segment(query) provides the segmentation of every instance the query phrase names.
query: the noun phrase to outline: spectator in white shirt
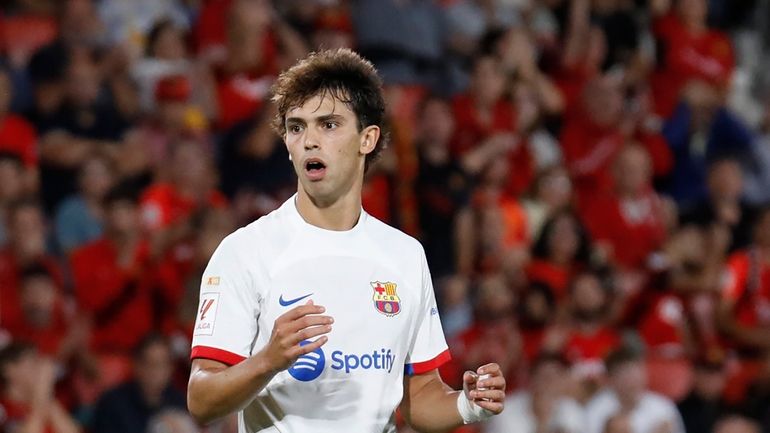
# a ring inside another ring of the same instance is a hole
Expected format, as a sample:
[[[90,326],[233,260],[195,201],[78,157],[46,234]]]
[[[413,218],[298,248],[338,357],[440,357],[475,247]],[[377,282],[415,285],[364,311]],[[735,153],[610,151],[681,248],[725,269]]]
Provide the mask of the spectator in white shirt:
[[[628,414],[632,433],[684,433],[683,423],[674,403],[665,397],[647,390],[647,380],[645,367],[641,354],[628,348],[622,348],[610,354],[606,361],[608,372],[608,388],[602,391],[589,401],[586,407],[587,428],[584,433],[603,433],[608,425],[608,420],[618,413],[624,412]]]
[[[585,424],[583,411],[576,401],[564,395],[565,387],[564,379],[568,374],[566,361],[558,355],[552,354],[542,354],[533,363],[531,370],[531,381],[529,390],[521,390],[507,397],[505,401],[505,411],[498,416],[492,418],[484,425],[483,433],[581,433]]]

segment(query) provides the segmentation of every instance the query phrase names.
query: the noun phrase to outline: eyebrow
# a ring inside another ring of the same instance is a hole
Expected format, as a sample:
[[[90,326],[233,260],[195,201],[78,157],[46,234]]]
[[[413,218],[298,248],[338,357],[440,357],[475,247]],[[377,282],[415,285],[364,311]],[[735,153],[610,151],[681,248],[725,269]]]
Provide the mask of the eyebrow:
[[[344,121],[344,116],[339,114],[331,113],[315,117],[314,120],[318,123],[322,123],[328,121]],[[286,124],[291,124],[298,123],[305,124],[305,119],[298,117],[287,117],[286,120]]]

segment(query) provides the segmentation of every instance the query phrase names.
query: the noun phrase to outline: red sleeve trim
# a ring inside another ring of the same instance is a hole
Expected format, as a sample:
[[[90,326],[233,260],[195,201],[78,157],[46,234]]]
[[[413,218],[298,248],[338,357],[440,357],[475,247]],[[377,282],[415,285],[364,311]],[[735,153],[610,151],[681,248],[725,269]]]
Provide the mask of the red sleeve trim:
[[[239,355],[225,350],[204,346],[196,346],[192,348],[190,359],[192,360],[198,358],[202,358],[209,359],[221,362],[231,366],[239,363],[246,359],[245,357]]]
[[[437,368],[444,364],[452,359],[449,349],[446,349],[434,358],[426,361],[415,363],[405,365],[405,374],[409,375],[422,374]]]

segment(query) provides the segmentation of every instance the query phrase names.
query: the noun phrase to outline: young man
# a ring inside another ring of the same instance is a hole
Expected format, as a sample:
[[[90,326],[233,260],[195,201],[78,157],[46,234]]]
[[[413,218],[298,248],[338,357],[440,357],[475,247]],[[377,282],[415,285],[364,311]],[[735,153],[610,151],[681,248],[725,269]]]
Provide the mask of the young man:
[[[464,375],[464,392],[452,391],[441,379],[436,368],[449,359],[423,249],[417,241],[369,216],[361,207],[362,176],[380,151],[385,109],[379,79],[372,65],[347,49],[315,53],[282,74],[273,89],[277,107],[276,126],[286,145],[298,177],[298,193],[275,211],[225,238],[213,255],[202,278],[201,297],[192,350],[193,361],[188,393],[188,409],[202,423],[239,410],[239,432],[338,432],[342,431],[395,432],[393,412],[399,404],[406,420],[418,430],[441,431],[487,418],[503,410],[505,381],[497,364],[488,364]]]

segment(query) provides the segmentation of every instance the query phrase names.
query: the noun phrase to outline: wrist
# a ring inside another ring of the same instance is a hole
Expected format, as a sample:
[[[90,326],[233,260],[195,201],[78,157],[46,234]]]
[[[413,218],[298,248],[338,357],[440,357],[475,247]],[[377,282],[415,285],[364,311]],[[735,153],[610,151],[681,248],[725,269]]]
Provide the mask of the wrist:
[[[466,394],[463,390],[458,393],[457,404],[457,408],[464,424],[469,424],[483,421],[493,416],[494,413],[476,404],[467,398]]]

